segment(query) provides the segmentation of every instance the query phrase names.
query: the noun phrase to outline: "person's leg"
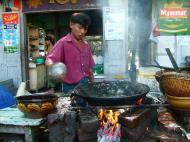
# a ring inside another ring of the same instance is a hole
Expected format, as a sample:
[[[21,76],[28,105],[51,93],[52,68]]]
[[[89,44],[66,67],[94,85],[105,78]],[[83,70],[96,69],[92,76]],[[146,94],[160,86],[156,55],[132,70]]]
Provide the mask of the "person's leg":
[[[70,84],[64,83],[63,86],[63,92],[66,94],[70,91],[74,89],[77,84]]]
[[[87,77],[85,77],[83,78],[79,81],[80,86],[81,85],[83,85],[88,83],[89,81]]]
[[[63,92],[66,94],[70,91],[72,90],[79,84],[81,85],[86,84],[88,83],[88,79],[89,78],[86,77],[82,78],[79,82],[79,83],[73,84],[69,84],[65,83],[63,85]]]

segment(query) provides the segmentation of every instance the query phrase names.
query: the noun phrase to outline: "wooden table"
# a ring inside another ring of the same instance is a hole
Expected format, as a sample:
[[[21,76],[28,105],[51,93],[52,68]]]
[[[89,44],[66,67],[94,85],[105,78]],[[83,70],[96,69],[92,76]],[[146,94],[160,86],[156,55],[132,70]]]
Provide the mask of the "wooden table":
[[[16,108],[8,108],[0,110],[0,139],[5,139],[9,138],[10,134],[19,135],[23,135],[24,137],[24,142],[35,142],[36,140],[37,133],[37,129],[44,123],[46,119],[45,118],[35,119],[30,119],[25,117],[22,112],[21,112]]]

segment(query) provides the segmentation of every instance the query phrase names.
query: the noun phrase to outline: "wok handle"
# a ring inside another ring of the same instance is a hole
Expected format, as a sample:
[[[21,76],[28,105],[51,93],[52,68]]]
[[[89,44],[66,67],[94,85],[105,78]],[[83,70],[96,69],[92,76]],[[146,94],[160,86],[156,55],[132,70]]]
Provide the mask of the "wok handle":
[[[149,64],[146,64],[145,67],[156,67],[162,69],[169,70],[173,71],[171,70],[175,70],[173,68],[161,66]]]

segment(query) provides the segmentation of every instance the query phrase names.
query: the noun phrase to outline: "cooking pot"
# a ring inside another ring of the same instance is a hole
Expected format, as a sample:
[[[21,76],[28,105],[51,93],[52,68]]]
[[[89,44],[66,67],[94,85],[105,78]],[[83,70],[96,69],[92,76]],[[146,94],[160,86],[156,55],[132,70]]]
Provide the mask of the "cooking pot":
[[[54,64],[48,68],[48,74],[50,78],[51,81],[52,79],[52,81],[57,83],[62,82],[64,81],[64,77],[67,71],[67,69],[65,65],[66,64],[64,64],[60,62]]]
[[[36,118],[41,118],[46,116],[50,113],[56,110],[56,108],[58,97],[56,95],[44,93],[35,93],[37,94],[27,95],[19,96],[15,99],[17,99],[17,108],[24,113],[26,117],[31,118],[38,119]]]
[[[83,85],[78,85],[74,90],[74,95],[75,95],[82,98],[87,101],[90,105],[97,106],[112,106],[121,105],[134,104],[137,100],[146,96],[146,95],[150,90],[150,89],[147,85],[140,83],[135,83],[127,81],[105,81],[103,82],[96,82]]]
[[[190,97],[185,97],[173,96],[166,94],[168,103],[172,106],[173,109],[180,110],[185,110],[183,111],[187,110],[186,111],[188,110],[189,112],[190,106]]]

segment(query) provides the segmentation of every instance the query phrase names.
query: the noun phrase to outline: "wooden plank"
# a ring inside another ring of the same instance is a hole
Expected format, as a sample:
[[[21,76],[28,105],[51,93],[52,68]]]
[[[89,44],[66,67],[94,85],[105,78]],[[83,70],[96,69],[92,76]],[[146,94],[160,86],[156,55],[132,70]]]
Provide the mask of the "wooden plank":
[[[0,133],[8,133],[21,134],[25,134],[25,127],[18,126],[6,125],[0,125]]]
[[[26,118],[22,112],[16,108],[8,108],[0,110],[0,124],[7,125],[23,126],[38,126],[42,124],[44,121],[45,123],[46,118],[34,119]]]
[[[29,142],[36,142],[39,138],[40,131],[39,131],[38,127],[22,126],[6,125],[0,125],[0,138],[2,138],[6,140],[8,139],[15,140],[17,139],[15,138],[16,136],[18,137],[20,135],[24,135],[24,141]],[[13,134],[15,137],[11,137],[13,138],[9,137]]]
[[[34,135],[31,128],[30,129],[29,127],[25,129],[25,141],[28,142],[33,142],[34,137],[32,136]]]

